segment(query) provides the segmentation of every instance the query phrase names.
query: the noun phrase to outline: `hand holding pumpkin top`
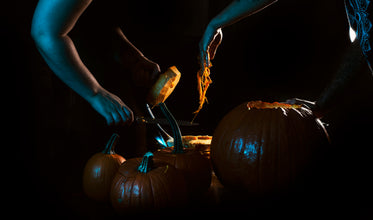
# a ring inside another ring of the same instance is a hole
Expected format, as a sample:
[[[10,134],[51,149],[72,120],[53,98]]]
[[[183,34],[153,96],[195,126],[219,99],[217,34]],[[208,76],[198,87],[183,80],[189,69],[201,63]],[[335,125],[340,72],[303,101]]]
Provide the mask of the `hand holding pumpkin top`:
[[[131,68],[133,82],[138,86],[149,88],[154,84],[160,74],[161,71],[159,65],[156,63],[143,56],[143,57],[136,62]]]
[[[313,114],[318,118],[322,118],[324,115],[326,110],[320,106],[319,101],[311,101],[298,98],[297,98],[286,99],[285,103],[295,105],[300,105],[308,109],[312,110]]]
[[[160,68],[158,64],[145,57],[141,51],[132,44],[124,34],[120,28],[116,28],[115,31],[120,42],[118,46],[119,51],[118,52],[116,59],[122,66],[127,68],[131,73],[133,82],[138,86],[149,88],[152,86],[160,74]]]

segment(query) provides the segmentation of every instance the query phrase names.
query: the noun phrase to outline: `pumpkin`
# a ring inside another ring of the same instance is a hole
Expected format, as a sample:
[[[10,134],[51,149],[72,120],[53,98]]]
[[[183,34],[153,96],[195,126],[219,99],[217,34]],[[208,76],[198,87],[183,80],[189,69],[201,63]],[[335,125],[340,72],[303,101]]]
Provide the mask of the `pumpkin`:
[[[314,157],[323,153],[327,144],[329,137],[322,123],[313,115],[311,110],[298,105],[292,105],[280,103],[269,103],[258,101],[244,103],[231,110],[219,123],[213,135],[211,146],[211,159],[215,173],[224,186],[231,188],[238,189],[244,192],[261,195],[263,194],[288,190],[311,164],[316,162]]]
[[[209,188],[211,181],[211,168],[210,163],[208,159],[204,157],[200,151],[193,148],[184,148],[183,145],[181,132],[178,126],[176,121],[164,103],[162,103],[158,106],[160,106],[162,112],[171,125],[174,142],[174,146],[160,149],[154,153],[154,158],[165,161],[170,164],[183,173],[186,181],[189,195],[193,197],[193,196],[198,195],[204,192]]]
[[[153,106],[155,106],[165,101],[173,91],[177,85],[180,79],[181,75],[181,74],[176,67],[177,66],[172,66],[167,69],[167,71],[160,75],[155,83],[151,88],[148,94],[147,99],[148,103]]]
[[[134,158],[130,159],[121,165],[113,181],[111,192],[111,202],[113,207],[119,214],[138,213],[148,211],[154,211],[166,208],[183,205],[186,199],[186,189],[185,182],[181,173],[172,166],[162,161],[153,159],[153,153],[149,152],[141,158]]]
[[[101,152],[94,154],[87,162],[84,169],[83,174],[83,189],[86,195],[91,198],[98,201],[108,201],[109,199],[111,184],[115,174],[120,166],[125,160],[122,156],[119,155],[114,152],[114,148],[119,138],[118,134],[114,133],[109,140],[106,145],[105,149]]]

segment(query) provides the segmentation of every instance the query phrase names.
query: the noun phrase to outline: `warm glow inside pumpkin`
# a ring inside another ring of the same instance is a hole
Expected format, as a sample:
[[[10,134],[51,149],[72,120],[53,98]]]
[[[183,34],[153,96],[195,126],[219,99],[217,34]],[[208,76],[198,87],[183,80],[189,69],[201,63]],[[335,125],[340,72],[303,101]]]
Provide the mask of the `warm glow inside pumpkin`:
[[[200,152],[202,155],[208,159],[210,159],[210,149],[212,138],[212,136],[206,135],[185,135],[183,136],[182,137],[182,143],[185,148],[190,148]],[[171,139],[167,141],[167,146],[171,147],[174,146],[174,141]]]

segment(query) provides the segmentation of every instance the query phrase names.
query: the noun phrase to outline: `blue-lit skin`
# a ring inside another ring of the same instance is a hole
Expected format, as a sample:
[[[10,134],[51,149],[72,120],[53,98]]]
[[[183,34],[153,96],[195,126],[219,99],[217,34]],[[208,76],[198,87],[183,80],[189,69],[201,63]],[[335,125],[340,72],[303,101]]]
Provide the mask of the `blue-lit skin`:
[[[373,12],[369,12],[373,6],[372,0],[345,0],[346,9],[351,28],[350,35],[358,39],[358,42],[354,42],[345,49],[344,54],[340,62],[341,64],[336,73],[331,73],[336,76],[333,80],[319,97],[321,97],[315,103],[309,106],[320,118],[333,107],[330,105],[340,98],[349,82],[357,76],[354,75],[361,73],[360,68],[367,63],[373,75],[372,65],[373,65],[372,33],[373,28],[371,18]],[[209,60],[214,58],[216,50],[222,39],[222,28],[229,26],[244,18],[249,16],[265,8],[277,0],[260,0],[256,1],[252,0],[235,0],[224,9],[209,22],[199,43],[200,64],[202,68],[204,64],[210,66]]]
[[[231,3],[209,22],[201,39],[199,45],[200,64],[201,66],[205,63],[210,67],[209,58],[212,60],[215,56],[216,50],[222,39],[222,28],[233,24],[240,20],[253,14],[263,9],[277,1],[277,0],[235,0]],[[366,59],[373,74],[372,65],[372,58],[373,54],[371,42],[371,33],[373,28],[372,21],[370,21],[368,16],[372,16],[369,8],[372,8],[371,4],[371,0],[345,0],[347,15],[351,27],[356,33],[360,43],[361,50],[366,57]]]
[[[32,21],[31,34],[39,51],[53,72],[67,85],[82,97],[101,115],[106,119],[107,125],[115,124],[119,125],[132,123],[134,118],[132,110],[117,96],[113,94],[101,86],[94,76],[81,60],[72,40],[68,35],[81,15],[87,8],[93,0],[39,0]],[[114,34],[121,42],[118,48],[125,48],[131,57],[136,74],[134,74],[138,81],[152,81],[147,79],[151,79],[156,77],[160,71],[159,66],[145,57],[137,48],[130,43],[118,27]]]
[[[199,49],[200,63],[202,66],[205,62],[209,67],[209,55],[211,60],[213,59],[216,52],[217,46],[215,41],[221,41],[222,37],[222,28],[231,25],[244,18],[257,12],[273,3],[278,0],[234,0],[220,13],[210,21],[206,28],[202,38],[199,43]],[[210,48],[214,51],[209,51]]]

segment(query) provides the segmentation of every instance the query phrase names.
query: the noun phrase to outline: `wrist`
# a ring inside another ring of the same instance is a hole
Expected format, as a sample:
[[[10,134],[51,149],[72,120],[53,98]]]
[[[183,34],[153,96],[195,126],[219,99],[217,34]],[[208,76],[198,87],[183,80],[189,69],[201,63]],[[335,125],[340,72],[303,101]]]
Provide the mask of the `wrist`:
[[[222,26],[216,17],[212,19],[208,24],[206,29],[214,32]]]
[[[82,94],[82,96],[88,103],[92,104],[97,97],[101,94],[105,93],[106,90],[100,85],[98,85],[93,88],[92,88],[90,92],[83,96]]]

